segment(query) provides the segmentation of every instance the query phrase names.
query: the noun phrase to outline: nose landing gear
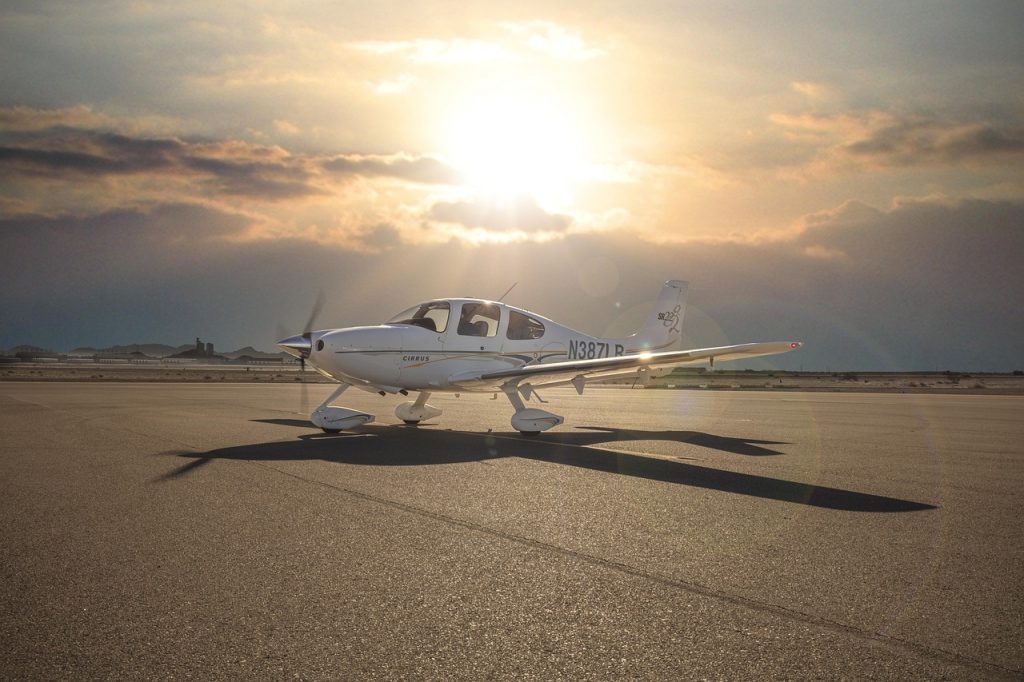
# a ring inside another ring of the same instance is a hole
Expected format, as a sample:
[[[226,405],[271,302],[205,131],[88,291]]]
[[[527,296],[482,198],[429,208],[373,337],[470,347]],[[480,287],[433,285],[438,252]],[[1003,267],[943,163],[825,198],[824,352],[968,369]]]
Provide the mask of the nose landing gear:
[[[312,423],[320,428],[326,433],[337,433],[343,430],[354,428],[374,421],[375,417],[369,414],[338,406],[329,405],[336,399],[348,388],[350,384],[341,384],[325,401],[318,406],[310,416]]]

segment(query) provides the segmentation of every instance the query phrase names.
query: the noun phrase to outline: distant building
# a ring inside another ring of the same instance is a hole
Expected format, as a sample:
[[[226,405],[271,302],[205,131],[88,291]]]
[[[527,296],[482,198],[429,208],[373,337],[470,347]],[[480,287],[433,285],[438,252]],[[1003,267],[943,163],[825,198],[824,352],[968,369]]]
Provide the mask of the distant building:
[[[60,358],[61,355],[51,350],[29,345],[21,345],[13,347],[7,352],[22,361],[29,361],[33,362],[45,360],[54,361]]]
[[[224,362],[228,359],[216,354],[214,350],[214,343],[203,343],[200,338],[196,336],[195,346],[182,352],[171,355],[166,359],[181,360],[201,360],[209,362]]]

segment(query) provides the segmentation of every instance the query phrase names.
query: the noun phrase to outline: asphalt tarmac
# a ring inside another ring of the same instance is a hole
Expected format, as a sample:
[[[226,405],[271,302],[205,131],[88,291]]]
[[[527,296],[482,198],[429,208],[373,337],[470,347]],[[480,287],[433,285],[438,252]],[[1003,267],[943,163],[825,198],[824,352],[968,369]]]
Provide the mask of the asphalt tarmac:
[[[531,440],[511,431],[508,400],[487,395],[434,396],[430,402],[446,410],[435,424],[406,428],[392,414],[399,399],[349,390],[339,403],[379,415],[361,431],[328,437],[309,425],[304,415],[331,391],[331,386],[174,384],[0,383],[0,677],[17,678],[643,679],[860,678],[909,679],[1020,679],[1024,673],[1024,397],[595,389],[543,392],[547,409],[567,417],[565,425]]]

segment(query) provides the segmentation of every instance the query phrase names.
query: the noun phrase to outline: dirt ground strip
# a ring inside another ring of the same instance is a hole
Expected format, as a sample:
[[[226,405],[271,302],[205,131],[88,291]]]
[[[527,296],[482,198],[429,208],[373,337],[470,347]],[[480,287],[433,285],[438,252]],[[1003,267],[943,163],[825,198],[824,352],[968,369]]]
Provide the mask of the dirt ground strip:
[[[916,373],[865,372],[821,373],[720,371],[703,373],[689,371],[651,380],[646,383],[624,381],[615,385],[639,387],[706,390],[791,390],[845,392],[932,392],[962,394],[1024,395],[1024,375],[1013,374],[936,372]],[[0,365],[0,381],[75,381],[136,382],[284,383],[330,383],[334,382],[311,369],[300,371],[298,367],[289,365],[183,365],[79,363],[10,363]]]

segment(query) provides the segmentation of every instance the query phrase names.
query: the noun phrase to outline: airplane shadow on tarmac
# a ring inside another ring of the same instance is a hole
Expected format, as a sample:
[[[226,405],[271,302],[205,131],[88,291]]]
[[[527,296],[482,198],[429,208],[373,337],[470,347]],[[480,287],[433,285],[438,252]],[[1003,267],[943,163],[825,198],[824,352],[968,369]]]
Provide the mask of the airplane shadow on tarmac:
[[[785,445],[785,442],[723,437],[695,431],[650,431],[587,426],[578,426],[588,433],[572,432],[546,432],[540,440],[549,443],[562,443],[566,445],[583,446],[603,443],[648,440],[671,441],[691,444],[732,453],[751,456],[782,455],[779,451],[761,447],[763,445]],[[314,428],[309,420],[293,419],[261,419],[252,421],[309,429]],[[493,434],[507,438],[526,439],[514,432]],[[488,434],[474,434],[484,437]],[[379,426],[374,428],[392,428]],[[399,429],[407,427],[394,426]]]
[[[751,456],[779,455],[783,453],[763,447],[781,442],[742,439],[689,431],[651,431],[582,427],[583,431],[549,432],[530,439],[514,432],[498,433],[463,432],[416,427],[368,425],[354,431],[331,435],[306,433],[293,440],[227,447],[205,452],[174,452],[190,461],[158,479],[164,481],[180,478],[218,458],[253,461],[296,461],[317,460],[368,466],[421,466],[472,462],[509,457],[516,457],[610,473],[837,510],[863,512],[901,512],[937,509],[934,505],[806,483],[718,469],[661,458],[603,450],[593,444],[642,440],[664,440],[688,443],[702,447]],[[308,421],[293,419],[270,419],[254,421],[313,430]]]

